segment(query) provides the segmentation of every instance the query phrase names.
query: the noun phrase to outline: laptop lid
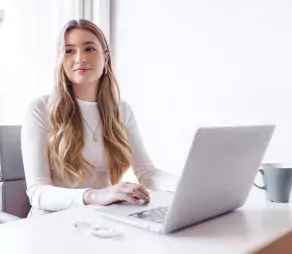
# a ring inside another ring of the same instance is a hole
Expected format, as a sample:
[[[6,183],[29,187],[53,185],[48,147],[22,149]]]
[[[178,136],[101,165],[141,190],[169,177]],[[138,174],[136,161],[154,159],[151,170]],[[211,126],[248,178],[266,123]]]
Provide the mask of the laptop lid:
[[[167,233],[205,220],[233,210],[243,205],[253,184],[256,174],[272,136],[275,126],[269,125],[267,126],[221,127],[205,128],[200,128],[197,132],[192,143],[186,163],[171,206],[169,208],[165,222],[163,231]]]

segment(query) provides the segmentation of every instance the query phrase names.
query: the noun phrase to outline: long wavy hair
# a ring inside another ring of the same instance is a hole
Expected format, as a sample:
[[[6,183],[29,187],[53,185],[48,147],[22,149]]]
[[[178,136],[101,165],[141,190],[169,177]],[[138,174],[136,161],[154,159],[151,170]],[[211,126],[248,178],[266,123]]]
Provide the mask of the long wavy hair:
[[[59,40],[59,52],[58,63],[56,73],[56,84],[50,99],[50,125],[48,149],[50,165],[52,170],[62,179],[62,181],[70,186],[77,186],[84,178],[86,172],[95,175],[96,170],[90,162],[86,161],[82,153],[84,146],[84,131],[80,108],[75,98],[70,80],[68,78],[63,67],[63,60],[65,52],[65,36],[70,30],[78,28],[87,30],[95,35],[100,42],[104,53],[109,52],[108,44],[102,31],[93,22],[82,19],[80,20],[71,20],[64,27]],[[120,116],[120,94],[117,82],[112,70],[111,60],[110,57],[105,65],[103,73],[99,80],[96,99],[100,116],[100,123],[102,127],[102,138],[106,165],[109,171],[111,185],[119,182],[123,174],[130,167],[130,148],[126,133],[126,128],[122,122]]]

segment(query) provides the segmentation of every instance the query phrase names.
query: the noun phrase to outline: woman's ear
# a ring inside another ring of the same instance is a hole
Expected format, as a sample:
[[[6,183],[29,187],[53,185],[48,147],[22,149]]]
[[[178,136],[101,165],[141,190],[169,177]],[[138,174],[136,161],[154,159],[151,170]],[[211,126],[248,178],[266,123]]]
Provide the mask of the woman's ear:
[[[107,64],[109,60],[110,56],[110,55],[109,51],[106,51],[105,54],[105,64]]]

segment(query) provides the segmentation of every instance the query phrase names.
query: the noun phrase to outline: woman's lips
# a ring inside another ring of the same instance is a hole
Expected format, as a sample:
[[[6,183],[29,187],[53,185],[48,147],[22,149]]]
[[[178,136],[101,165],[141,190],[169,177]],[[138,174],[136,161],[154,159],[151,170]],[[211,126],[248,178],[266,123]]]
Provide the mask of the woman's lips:
[[[81,73],[85,73],[89,71],[90,69],[81,68],[74,71],[77,71],[75,72]]]

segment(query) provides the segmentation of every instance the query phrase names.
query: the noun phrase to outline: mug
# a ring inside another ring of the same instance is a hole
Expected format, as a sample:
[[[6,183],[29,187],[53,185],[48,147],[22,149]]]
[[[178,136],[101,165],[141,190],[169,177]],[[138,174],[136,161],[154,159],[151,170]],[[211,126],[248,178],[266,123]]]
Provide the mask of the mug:
[[[254,185],[260,189],[265,190],[267,199],[272,202],[276,202],[285,203],[289,202],[291,189],[292,185],[292,167],[286,167],[280,164],[262,164],[262,165],[259,170],[259,171],[263,177],[263,180],[264,186],[258,186],[258,185],[254,183]]]

